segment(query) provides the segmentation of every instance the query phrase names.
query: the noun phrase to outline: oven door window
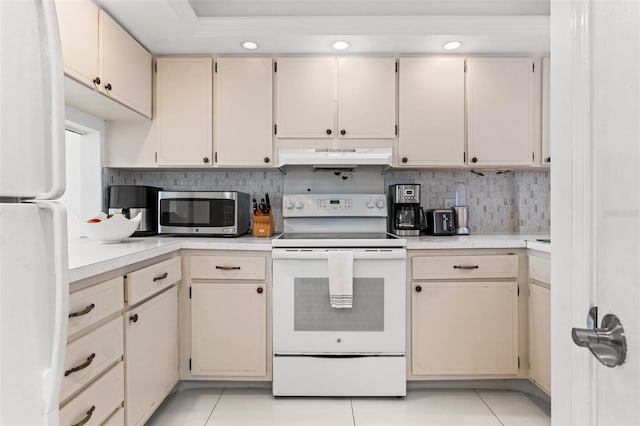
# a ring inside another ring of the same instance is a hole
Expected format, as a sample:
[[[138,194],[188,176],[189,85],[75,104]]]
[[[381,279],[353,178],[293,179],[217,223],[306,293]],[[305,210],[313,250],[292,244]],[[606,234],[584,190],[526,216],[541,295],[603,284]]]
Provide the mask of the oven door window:
[[[233,226],[235,223],[235,201],[228,199],[164,199],[160,201],[160,225],[167,226],[196,227],[220,227]]]
[[[344,331],[359,332],[384,331],[384,280],[380,278],[353,278],[353,307],[349,309],[338,309],[330,307],[329,298],[329,278],[294,278],[294,331]]]

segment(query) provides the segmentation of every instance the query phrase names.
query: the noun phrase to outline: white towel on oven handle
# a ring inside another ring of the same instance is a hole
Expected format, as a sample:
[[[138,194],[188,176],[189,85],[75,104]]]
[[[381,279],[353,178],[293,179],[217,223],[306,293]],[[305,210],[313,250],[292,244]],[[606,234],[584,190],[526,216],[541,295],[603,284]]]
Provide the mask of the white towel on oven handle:
[[[328,251],[329,283],[330,304],[332,308],[352,308],[353,298],[353,252],[348,250],[337,250],[335,251]]]

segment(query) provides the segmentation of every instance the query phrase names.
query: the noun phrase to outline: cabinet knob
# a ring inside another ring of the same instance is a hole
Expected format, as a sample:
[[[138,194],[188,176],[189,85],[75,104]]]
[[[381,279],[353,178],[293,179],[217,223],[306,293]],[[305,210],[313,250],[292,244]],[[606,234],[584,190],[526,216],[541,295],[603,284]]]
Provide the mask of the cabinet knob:
[[[112,89],[112,85],[109,83],[108,83],[104,86],[106,90],[111,91]]]
[[[551,162],[551,158],[550,156],[546,158],[545,161],[546,163],[550,163]]]
[[[132,322],[136,323],[137,322],[139,318],[137,313],[135,314],[131,316],[130,316],[129,320]]]
[[[257,292],[258,294],[262,294],[264,290],[263,289],[262,287],[258,287],[257,290]]]
[[[421,292],[422,291],[422,287],[419,285],[418,284],[415,288],[416,293],[417,292]]]
[[[205,164],[209,163],[209,159],[208,157],[204,157],[203,160],[203,161]]]
[[[95,77],[93,80],[93,83],[97,85],[100,85],[101,83],[101,79],[99,77]]]
[[[471,159],[472,163],[476,163],[478,162],[478,158],[476,157],[474,157]]]
[[[408,158],[407,157],[403,157],[401,161],[403,162],[401,163],[406,163],[408,162]]]
[[[331,135],[332,134],[332,130],[331,129],[327,129],[326,132],[327,135]]]
[[[341,131],[340,129],[340,134],[343,135],[347,134],[346,133],[346,130],[342,129]]]
[[[265,157],[264,159],[264,163],[268,163],[270,162],[270,158],[269,157]]]

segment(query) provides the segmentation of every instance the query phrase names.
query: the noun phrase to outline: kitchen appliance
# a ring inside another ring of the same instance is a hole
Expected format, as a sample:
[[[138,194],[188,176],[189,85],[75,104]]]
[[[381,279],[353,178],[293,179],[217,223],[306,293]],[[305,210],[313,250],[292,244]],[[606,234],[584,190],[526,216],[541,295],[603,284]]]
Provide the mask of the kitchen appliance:
[[[361,166],[379,166],[390,167],[392,164],[392,148],[283,148],[278,151],[278,167],[302,165],[311,166],[315,168],[355,168]]]
[[[158,233],[163,234],[215,236],[238,236],[247,233],[250,227],[250,199],[249,194],[235,191],[217,192],[196,191],[190,192],[160,191],[158,197]]]
[[[389,231],[394,234],[401,236],[418,236],[421,230],[423,215],[420,205],[420,184],[397,184],[389,186],[389,194],[391,214],[389,224]]]
[[[405,289],[406,241],[386,232],[388,212],[384,193],[353,193],[327,194],[293,193],[283,195],[284,234],[273,240],[273,394],[277,396],[402,396],[406,394],[405,331]],[[333,294],[335,281],[347,286],[347,292]]]
[[[453,214],[455,233],[457,235],[469,235],[470,231],[469,226],[469,212],[467,204],[467,196],[466,187],[463,182],[456,182],[455,204],[452,208]]]
[[[65,189],[64,112],[62,56],[54,1],[23,0],[19,1],[0,1],[0,340],[0,425],[46,425],[59,423],[59,399],[66,345],[68,312],[68,276],[67,221],[65,208],[54,200],[62,195]]]
[[[454,235],[454,224],[453,211],[450,209],[435,209],[433,210],[428,210],[426,214],[427,233],[430,235]]]
[[[149,236],[157,234],[158,220],[157,208],[158,204],[158,194],[162,189],[157,187],[145,186],[123,185],[112,185],[107,188],[107,205],[109,214],[122,213],[129,219],[136,217],[139,213],[142,215],[141,220],[133,236]]]

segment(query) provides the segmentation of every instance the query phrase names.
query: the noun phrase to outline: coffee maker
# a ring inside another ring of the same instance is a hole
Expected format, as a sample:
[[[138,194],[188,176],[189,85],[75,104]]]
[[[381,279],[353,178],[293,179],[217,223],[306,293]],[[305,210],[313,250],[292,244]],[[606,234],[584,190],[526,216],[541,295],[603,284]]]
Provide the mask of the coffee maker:
[[[398,184],[389,186],[390,212],[389,232],[399,236],[419,236],[422,225],[422,210],[420,206],[420,184]]]
[[[158,198],[158,193],[162,188],[146,186],[124,185],[113,185],[108,187],[107,192],[107,205],[109,214],[120,213],[124,214],[129,219],[133,218],[139,213],[143,214],[141,220],[133,236],[149,236],[157,234],[158,224],[158,216],[157,212]]]

